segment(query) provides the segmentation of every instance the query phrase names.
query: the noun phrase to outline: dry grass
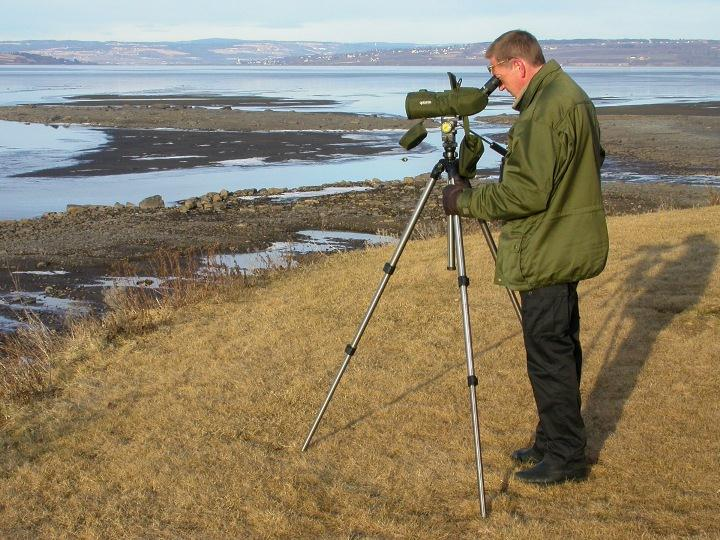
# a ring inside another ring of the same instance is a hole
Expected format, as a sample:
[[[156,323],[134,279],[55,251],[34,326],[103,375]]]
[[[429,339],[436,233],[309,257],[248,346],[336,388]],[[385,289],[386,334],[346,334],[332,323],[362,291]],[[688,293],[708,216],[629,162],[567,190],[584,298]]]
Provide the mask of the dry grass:
[[[489,257],[479,233],[467,237],[479,400],[490,518],[480,521],[474,483],[473,456],[456,279],[445,268],[444,237],[410,243],[308,453],[300,453],[302,441],[381,275],[391,247],[337,255],[284,274],[261,287],[230,286],[195,303],[162,311],[162,323],[100,343],[92,330],[80,332],[52,357],[54,393],[42,400],[5,403],[0,481],[0,537],[74,536],[420,538],[498,537],[635,537],[720,535],[719,433],[720,281],[717,274],[720,239],[720,207],[612,218],[612,254],[605,274],[580,286],[586,360],[583,387],[593,469],[587,483],[539,489],[513,481],[509,452],[530,441],[534,412],[518,325],[502,290],[492,285]]]
[[[720,205],[720,189],[716,188],[707,188],[708,204],[711,206]]]
[[[0,402],[21,401],[29,399],[36,399],[44,394],[51,385],[50,370],[53,355],[56,351],[58,342],[57,336],[29,311],[25,314],[27,325],[16,333],[3,339],[0,343]],[[2,424],[2,417],[0,417],[0,427]]]

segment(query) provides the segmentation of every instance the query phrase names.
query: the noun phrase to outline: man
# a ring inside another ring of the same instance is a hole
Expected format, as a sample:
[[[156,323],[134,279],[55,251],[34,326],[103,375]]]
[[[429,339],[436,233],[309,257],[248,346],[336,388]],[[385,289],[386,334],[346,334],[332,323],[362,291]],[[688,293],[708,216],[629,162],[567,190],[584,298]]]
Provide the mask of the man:
[[[599,171],[604,158],[594,106],[581,88],[553,61],[546,63],[539,42],[528,32],[517,30],[500,35],[488,49],[489,71],[501,81],[500,89],[508,91],[515,99],[513,106],[520,114],[509,133],[508,148],[499,183],[486,184],[473,189],[467,183],[446,187],[443,193],[443,203],[446,213],[489,220],[503,220],[496,265],[495,283],[520,292],[522,304],[522,327],[527,356],[527,368],[539,416],[533,446],[512,452],[513,460],[534,467],[515,473],[516,478],[527,483],[550,484],[587,478],[585,426],[581,415],[580,382],[582,355],[579,334],[577,282],[598,275],[605,266],[608,250],[608,236],[601,192]]]

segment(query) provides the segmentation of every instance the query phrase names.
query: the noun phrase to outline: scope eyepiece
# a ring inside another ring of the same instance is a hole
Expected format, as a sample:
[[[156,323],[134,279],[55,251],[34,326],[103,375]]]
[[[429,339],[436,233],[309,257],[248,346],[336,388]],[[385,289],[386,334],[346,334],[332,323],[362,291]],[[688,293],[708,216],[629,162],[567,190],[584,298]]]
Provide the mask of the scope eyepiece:
[[[493,76],[483,85],[482,90],[484,90],[487,95],[490,95],[494,91],[501,85],[501,81],[497,77]]]

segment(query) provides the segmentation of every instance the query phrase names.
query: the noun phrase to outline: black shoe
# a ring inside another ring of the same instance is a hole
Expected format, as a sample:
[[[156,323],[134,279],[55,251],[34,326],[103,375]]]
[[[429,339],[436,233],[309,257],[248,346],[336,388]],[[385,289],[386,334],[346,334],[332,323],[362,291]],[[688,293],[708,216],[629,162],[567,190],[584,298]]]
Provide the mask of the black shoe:
[[[545,454],[533,446],[531,447],[518,449],[511,454],[511,457],[515,462],[526,465],[533,465],[541,462]]]
[[[543,460],[533,467],[523,471],[515,472],[514,476],[519,480],[526,483],[542,485],[548,485],[561,483],[569,481],[581,481],[586,479],[588,474],[586,463],[580,463],[565,465],[557,465]]]

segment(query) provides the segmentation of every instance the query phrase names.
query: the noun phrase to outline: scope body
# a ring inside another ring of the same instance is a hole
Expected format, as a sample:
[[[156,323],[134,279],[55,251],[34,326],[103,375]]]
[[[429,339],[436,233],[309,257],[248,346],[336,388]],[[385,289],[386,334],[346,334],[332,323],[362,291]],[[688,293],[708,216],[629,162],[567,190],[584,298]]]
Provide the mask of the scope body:
[[[449,116],[470,116],[484,110],[488,103],[488,96],[502,83],[495,77],[491,77],[482,88],[456,86],[454,89],[438,92],[424,90],[408,93],[406,97],[405,106],[408,119],[419,119]]]

